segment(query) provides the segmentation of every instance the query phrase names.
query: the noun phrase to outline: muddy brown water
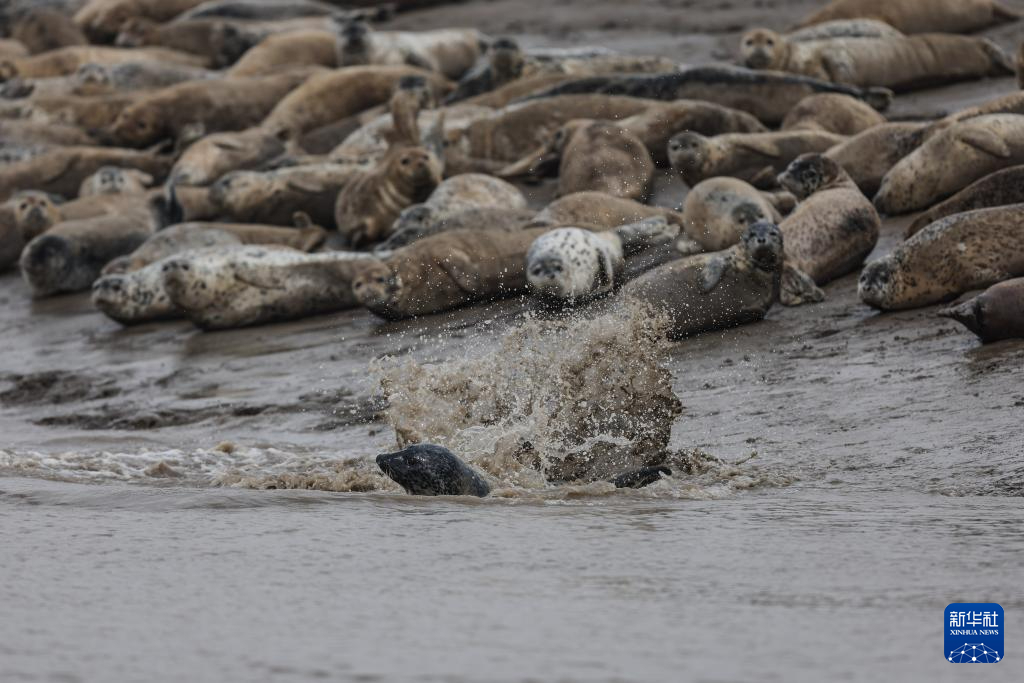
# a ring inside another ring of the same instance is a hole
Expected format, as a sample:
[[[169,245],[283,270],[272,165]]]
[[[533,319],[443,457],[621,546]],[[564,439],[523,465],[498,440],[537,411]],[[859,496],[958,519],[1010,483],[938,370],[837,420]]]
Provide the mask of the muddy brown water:
[[[998,601],[1007,612],[1007,658],[982,672],[985,680],[1016,681],[1024,677],[1021,560],[1024,555],[1024,341],[985,345],[929,308],[881,316],[858,302],[855,274],[829,285],[822,305],[773,309],[765,322],[673,344],[664,359],[684,411],[674,424],[671,447],[708,455],[702,465],[642,491],[620,492],[602,484],[552,487],[509,477],[488,500],[424,499],[406,496],[377,474],[368,458],[395,446],[373,366],[386,355],[432,367],[444,362],[521,363],[500,341],[531,314],[523,301],[500,302],[412,322],[384,324],[358,311],[244,330],[202,333],[179,321],[124,329],[93,311],[85,294],[32,302],[18,275],[6,273],[0,284],[0,681],[669,681],[963,680],[964,672],[942,660],[942,610],[948,602]],[[596,44],[697,62],[726,56],[743,28],[757,23],[782,28],[817,2],[517,2],[502,0],[437,7],[397,17],[398,27],[473,25],[537,45]],[[1002,78],[901,96],[891,113],[902,118],[939,115],[1014,89],[1013,80]],[[910,218],[886,221],[876,255],[892,249]],[[662,176],[655,201],[678,204],[685,190]],[[1008,48],[1020,38],[1024,23],[986,33]],[[566,336],[567,350],[588,341]],[[539,202],[551,186],[533,190]]]

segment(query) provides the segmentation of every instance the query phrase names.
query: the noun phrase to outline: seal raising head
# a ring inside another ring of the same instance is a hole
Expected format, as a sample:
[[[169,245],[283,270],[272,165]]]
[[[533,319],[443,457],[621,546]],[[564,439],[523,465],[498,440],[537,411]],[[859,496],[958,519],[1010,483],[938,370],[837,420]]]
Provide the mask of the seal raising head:
[[[831,159],[819,154],[810,153],[801,156],[794,160],[778,178],[778,184],[801,200],[805,199],[824,187],[829,185],[839,178],[844,173],[838,163]]]
[[[15,221],[23,239],[27,242],[44,232],[50,227],[60,220],[59,210],[49,196],[42,192],[34,191],[25,191],[15,196]]]
[[[399,452],[377,455],[376,462],[383,473],[400,485],[410,494],[430,496],[447,495],[464,495],[484,497],[490,493],[490,487],[480,475],[447,449],[436,445],[423,444],[411,446]]]
[[[760,270],[771,272],[781,270],[784,258],[783,235],[778,226],[772,223],[763,221],[751,225],[744,234],[741,241],[745,251],[752,265]]]
[[[784,37],[773,31],[761,28],[750,31],[743,36],[741,43],[741,59],[743,64],[749,68],[761,70],[768,69],[777,69],[786,62],[786,41]]]

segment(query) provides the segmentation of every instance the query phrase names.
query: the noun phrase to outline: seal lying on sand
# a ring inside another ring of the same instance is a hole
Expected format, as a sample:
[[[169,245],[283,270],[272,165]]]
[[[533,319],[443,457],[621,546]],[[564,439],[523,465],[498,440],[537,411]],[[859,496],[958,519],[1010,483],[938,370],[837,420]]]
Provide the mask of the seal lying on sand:
[[[1013,74],[1014,66],[1011,59],[994,43],[986,39],[954,35],[934,34],[888,38],[838,38],[822,41],[790,42],[784,36],[767,29],[757,29],[744,36],[742,52],[745,65],[751,68],[787,72],[858,87],[887,87],[899,92],[958,81]]]
[[[792,74],[764,72],[729,66],[705,66],[690,68],[674,73],[652,75],[602,76],[571,80],[551,87],[531,95],[530,99],[549,97],[557,95],[591,93],[628,96],[664,100],[690,99],[702,100],[748,112],[766,124],[778,125],[795,105],[807,96],[817,93],[837,93],[850,95],[863,100],[880,111],[884,111],[892,101],[893,93],[885,88],[862,89]]]
[[[206,60],[200,56],[157,47],[147,47],[128,50],[110,47],[89,45],[91,46],[69,46],[34,56],[0,61],[0,81],[17,77],[26,78],[45,78],[71,75],[84,65],[92,63],[106,65],[145,60],[156,61],[194,67],[206,67]]]
[[[498,172],[498,177],[509,177],[538,172],[543,168],[560,161],[558,173],[558,196],[585,191],[597,191],[614,196],[642,200],[648,196],[654,173],[654,162],[642,141],[615,124],[577,119],[567,124],[556,132],[548,144]]]
[[[768,188],[775,186],[775,176],[799,155],[811,152],[823,152],[845,140],[843,136],[816,130],[799,130],[768,133],[728,134],[710,138],[691,132],[680,133],[669,141],[668,154],[672,167],[688,185],[692,186],[705,179],[717,176],[731,176],[746,180],[757,187]]]
[[[109,42],[117,33],[122,24],[129,19],[140,17],[160,22],[169,21],[184,12],[189,11],[201,4],[204,0],[87,0],[74,15],[74,23],[96,42]]]
[[[802,42],[824,40],[835,38],[881,38],[898,37],[906,35],[886,22],[872,19],[861,19],[839,19],[811,25],[786,34],[785,37],[792,42]],[[741,43],[746,47],[746,35]]]
[[[965,326],[985,343],[1014,338],[1024,338],[1024,278],[1017,278],[993,286],[980,295],[962,304],[939,311],[938,315],[955,320]]]
[[[859,297],[868,305],[883,310],[895,310],[921,307],[950,300],[968,291],[988,287],[999,282],[1024,275],[1024,203],[965,212],[946,217],[931,224],[897,247],[889,254],[867,264],[861,274],[858,286]]]
[[[225,132],[206,135],[186,148],[173,167],[170,174],[171,181],[177,185],[209,185],[228,173],[233,171],[253,169],[285,152],[285,147],[278,137],[257,127],[241,132]]]
[[[824,155],[840,164],[866,196],[871,197],[877,192],[885,175],[902,159],[918,148],[923,141],[928,124],[911,122],[885,123],[871,128],[829,149]]]
[[[557,199],[538,213],[530,223],[530,227],[550,227],[577,226],[595,229],[607,229],[638,222],[651,217],[664,217],[669,223],[681,226],[685,223],[683,216],[675,211],[597,192],[580,192]]]
[[[817,284],[822,285],[846,274],[859,267],[877,244],[881,221],[871,202],[862,194],[844,170],[835,162],[818,154],[805,154],[794,160],[778,178],[779,184],[797,197],[800,201],[795,210],[779,226],[785,237],[787,263],[812,277]]]
[[[994,114],[962,121],[929,138],[926,142],[895,165],[884,178],[873,202],[880,212],[893,215],[925,209],[961,190],[980,178],[1006,167],[1024,163],[1024,116],[1013,114]]]
[[[664,218],[658,217],[604,232],[597,232],[571,227],[557,229],[542,235],[533,242],[526,257],[526,269],[530,292],[544,304],[554,306],[573,306],[610,293],[623,284],[625,277],[625,258],[640,252],[659,241],[669,241],[679,233],[678,226],[670,226]]]
[[[357,300],[375,314],[387,320],[397,320],[442,312],[477,301],[511,296],[526,289],[526,254],[535,239],[546,232],[547,228],[534,228],[511,232],[487,230],[471,231],[449,231],[422,239],[365,268],[352,282],[352,288]]]
[[[134,251],[158,228],[154,215],[147,210],[102,216],[97,218],[63,222],[51,228],[28,243],[21,254],[20,265],[24,279],[32,289],[33,296],[39,298],[63,292],[72,292],[88,289],[99,276],[103,267],[108,261]]]
[[[78,191],[78,198],[106,194],[143,194],[154,181],[150,174],[134,169],[128,169],[111,166],[103,166],[95,173],[84,180]]]
[[[687,195],[683,208],[687,234],[695,240],[705,251],[718,251],[730,247],[739,242],[749,226],[759,222],[778,223],[782,220],[780,213],[769,199],[768,195],[739,179],[727,177],[715,177],[703,181],[694,186]]]
[[[416,205],[403,212],[395,224],[402,223],[407,226],[397,230],[389,237],[374,248],[374,253],[384,255],[431,235],[453,230],[490,230],[513,231],[521,229],[534,219],[536,212],[526,208],[486,207],[475,207],[463,209],[441,217],[432,217],[419,211],[425,205]]]
[[[748,228],[740,244],[722,252],[691,257],[660,266],[624,286],[621,295],[652,305],[655,311],[665,313],[669,319],[669,338],[677,339],[713,330],[727,328],[761,320],[779,297],[784,257],[783,235],[778,227],[769,223],[756,223]]]
[[[844,136],[857,135],[872,128],[886,123],[886,118],[862,101],[846,95],[829,93],[825,94],[812,95],[799,102],[786,116],[780,127],[785,130],[820,130]]]
[[[222,329],[287,320],[348,309],[355,306],[351,284],[354,277],[370,260],[367,255],[347,252],[308,254],[285,247],[239,246],[170,257],[162,262],[163,285],[172,303],[193,323],[205,330]]]
[[[475,29],[448,29],[414,32],[379,32],[372,29],[365,21],[344,19],[338,22],[336,37],[337,44],[336,59],[338,66],[372,65],[407,65],[422,68],[442,74],[451,79],[460,79],[475,63],[489,39]]]
[[[906,34],[921,33],[970,33],[998,23],[1019,20],[1020,14],[1006,7],[995,0],[835,0],[800,23],[800,27],[807,27],[830,21],[843,19],[872,18],[885,22]]]
[[[932,223],[944,217],[978,209],[1015,204],[1024,203],[1024,166],[1015,166],[988,175],[968,186],[949,199],[922,213],[907,229],[904,236],[909,238]]]

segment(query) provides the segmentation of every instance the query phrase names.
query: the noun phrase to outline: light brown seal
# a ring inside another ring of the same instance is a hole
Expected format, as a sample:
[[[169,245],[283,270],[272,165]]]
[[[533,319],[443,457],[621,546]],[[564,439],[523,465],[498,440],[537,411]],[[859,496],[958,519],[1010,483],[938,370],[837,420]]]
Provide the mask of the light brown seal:
[[[11,37],[25,45],[31,54],[39,54],[63,47],[77,45],[86,45],[88,41],[82,32],[74,23],[69,16],[57,10],[43,7],[28,12],[16,19],[11,29]]]
[[[924,139],[928,124],[911,122],[882,123],[830,148],[825,154],[843,167],[866,196],[873,197],[878,190],[885,175],[902,159],[919,147]]]
[[[374,65],[409,65],[439,73],[450,79],[458,80],[474,65],[488,41],[480,32],[474,29],[448,29],[413,32],[398,32],[374,31],[365,21],[356,19],[339,21],[336,34],[336,57],[338,66]]]
[[[788,113],[781,126],[785,130],[820,130],[846,136],[854,136],[872,128],[887,123],[886,118],[861,100],[843,94],[818,94],[809,96],[800,102]]]
[[[786,34],[786,38],[792,42],[803,42],[829,39],[834,38],[878,38],[901,37],[903,33],[886,22],[872,19],[839,19],[811,25]]]
[[[189,126],[201,125],[206,132],[241,130],[258,125],[286,94],[294,90],[309,78],[313,71],[307,67],[261,77],[188,82],[165,88],[143,98],[120,113],[109,130],[109,136],[115,144],[138,147],[148,145],[167,138],[178,139]]]
[[[108,261],[131,252],[142,244],[158,228],[154,215],[145,209],[81,220],[59,223],[32,240],[25,246],[19,261],[23,277],[32,289],[33,296],[39,298],[63,292],[72,292],[88,289],[99,276],[103,267]]]
[[[136,169],[148,174],[158,181],[165,178],[170,168],[171,158],[149,152],[106,147],[69,146],[49,149],[37,157],[24,161],[10,164],[0,169],[0,201],[4,201],[20,189],[30,188],[67,197],[75,197],[83,181],[104,166],[113,166]]]
[[[749,226],[759,222],[778,223],[783,219],[767,195],[742,180],[723,176],[707,179],[694,186],[687,195],[682,210],[686,226],[684,231],[707,251],[720,251],[738,243]]]
[[[30,54],[27,48],[19,41],[7,38],[0,38],[0,60],[8,60],[27,57]]]
[[[140,194],[146,192],[148,187],[152,185],[154,180],[150,174],[134,169],[128,169],[115,166],[104,166],[83,181],[78,192],[78,198],[104,194]]]
[[[745,180],[758,187],[772,187],[775,183],[775,177],[794,159],[802,154],[813,152],[823,152],[847,138],[823,131],[809,130],[796,130],[767,133],[727,134],[709,138],[696,133],[685,132],[673,137],[668,144],[668,154],[672,167],[688,185],[692,186],[705,179],[717,176],[731,176]]]
[[[239,132],[225,132],[206,135],[186,148],[173,167],[170,174],[171,180],[177,185],[188,185],[203,186],[211,184],[231,171],[254,169],[285,152],[284,142],[263,129],[257,127]]]
[[[786,259],[788,264],[807,274],[819,285],[823,285],[860,267],[877,243],[881,221],[870,201],[862,194],[847,173],[835,162],[819,154],[805,154],[793,161],[779,177],[779,184],[796,196],[800,201],[795,210],[779,226],[786,238]]]
[[[835,0],[800,23],[799,27],[808,27],[828,21],[844,19],[870,18],[885,22],[906,34],[923,33],[971,33],[999,23],[1019,20],[1020,14],[1004,6],[996,0]]]
[[[886,87],[898,92],[983,77],[1014,74],[1013,62],[996,44],[987,39],[956,35],[930,34],[888,38],[837,38],[823,41],[791,42],[781,35],[767,29],[758,29],[747,34],[743,42],[743,63],[750,68],[789,72],[842,84],[864,87]]]
[[[74,14],[74,22],[96,42],[109,42],[116,36],[121,27],[127,20],[137,17],[142,17],[158,22],[168,21],[182,13],[202,4],[205,0],[89,0]]]
[[[985,208],[1024,203],[1024,166],[1014,166],[988,175],[976,181],[947,200],[922,213],[906,230],[905,237],[909,238],[933,222],[950,215]]]
[[[1024,338],[1024,278],[1018,278],[1000,283],[989,288],[983,293],[962,304],[938,311],[938,315],[955,320],[962,324],[979,337],[984,344],[1002,340]]]
[[[74,73],[85,64],[93,63],[107,65],[144,60],[161,61],[185,66],[200,67],[208,66],[202,57],[163,48],[151,47],[132,49],[98,46],[69,46],[26,58],[0,61],[0,81],[16,77],[27,78],[43,78],[69,75]]]
[[[142,18],[135,18],[123,23],[114,44],[120,47],[133,47],[156,46],[203,56],[212,68],[223,68],[234,64],[258,39],[241,30],[234,25],[219,19],[202,19],[161,23]]]
[[[18,193],[3,205],[11,210],[7,218],[22,237],[23,242],[27,242],[57,224],[62,222],[94,218],[118,212],[144,210],[149,206],[150,196],[99,195],[57,204],[51,196],[43,192],[29,190]]]
[[[294,138],[314,129],[359,113],[378,105],[388,102],[401,79],[410,76],[423,76],[436,97],[440,98],[452,85],[442,77],[423,70],[404,66],[363,66],[338,69],[314,75],[282,99],[267,116],[261,125],[270,132]]]
[[[450,231],[428,237],[400,249],[385,259],[374,262],[353,280],[352,287],[356,299],[373,313],[387,320],[397,320],[442,312],[478,301],[512,296],[526,289],[526,255],[534,240],[547,231],[546,227],[517,231]]]
[[[948,301],[968,291],[985,288],[1002,281],[1024,275],[1024,203],[976,210],[952,215],[932,223],[898,246],[889,254],[867,264],[861,274],[858,286],[859,297],[868,305],[883,310],[895,310],[921,307]]]
[[[558,198],[538,213],[530,223],[531,227],[551,227],[574,226],[596,229],[609,229],[655,217],[663,217],[671,224],[682,227],[686,224],[683,215],[670,209],[648,205],[624,198],[616,197],[598,192],[581,192]]]
[[[654,173],[654,162],[644,143],[634,135],[615,124],[585,120],[576,120],[568,123],[557,131],[548,143],[497,173],[500,178],[542,173],[544,168],[558,162],[558,197],[578,192],[596,191],[615,196],[643,201],[648,196]]]
[[[232,66],[227,71],[227,77],[250,77],[270,74],[298,66],[320,66],[332,68],[336,66],[335,43],[334,36],[330,32],[319,30],[300,30],[270,35],[249,50]]]
[[[374,248],[375,254],[385,254],[410,244],[430,235],[452,230],[493,230],[512,231],[521,229],[532,221],[537,212],[527,208],[509,208],[505,206],[481,206],[465,208],[446,213],[441,217],[436,217],[431,213],[422,214],[420,210],[428,208],[423,203],[405,210],[396,221],[393,234]]]
[[[948,197],[988,174],[1006,167],[1024,163],[1024,116],[1015,114],[996,114],[969,119],[953,125],[932,137],[900,161],[886,174],[874,199],[875,205],[880,212],[893,215],[925,209]]]
[[[308,254],[284,247],[236,246],[218,248],[174,256],[162,261],[163,287],[175,308],[179,309],[192,323],[205,330],[224,329],[294,319],[349,309],[357,305],[350,283],[373,261],[366,254],[347,252],[331,252]]]

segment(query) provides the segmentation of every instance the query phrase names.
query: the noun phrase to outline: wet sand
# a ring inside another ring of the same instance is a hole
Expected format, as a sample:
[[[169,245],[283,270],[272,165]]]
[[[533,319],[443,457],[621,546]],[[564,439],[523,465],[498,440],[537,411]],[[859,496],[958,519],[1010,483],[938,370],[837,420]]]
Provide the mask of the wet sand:
[[[1024,548],[1024,383],[1024,341],[982,346],[960,326],[935,316],[936,307],[881,315],[858,302],[855,274],[828,285],[824,304],[772,311],[763,323],[674,344],[668,366],[684,409],[673,430],[672,447],[703,450],[738,466],[638,493],[578,491],[514,495],[476,503],[414,500],[393,491],[362,493],[251,491],[217,484],[349,486],[335,476],[342,460],[366,458],[394,446],[371,362],[387,354],[436,361],[494,352],[497,336],[524,318],[529,304],[512,300],[405,323],[385,324],[360,311],[250,329],[203,334],[182,321],[124,329],[93,311],[85,294],[34,302],[16,273],[0,277],[0,570],[7,578],[0,587],[0,680],[156,680],[302,680],[524,681],[529,680],[876,680],[880,671],[898,680],[960,680],[959,671],[940,660],[942,608],[953,601],[999,601],[1008,612],[1008,645],[1022,646],[1024,593],[1015,577]],[[750,24],[783,28],[820,2],[735,3],[707,0],[548,3],[502,0],[436,7],[399,16],[392,24],[408,29],[467,24],[537,45],[595,44],[698,63],[727,57]],[[1016,89],[1008,77],[898,97],[891,117],[938,116]],[[886,221],[875,256],[891,250],[912,217]],[[676,205],[685,193],[678,181],[661,178],[656,203]],[[1024,36],[1024,22],[985,33],[1010,49]],[[1019,680],[1024,670],[1013,650],[991,680]],[[534,189],[538,203],[553,188]]]

